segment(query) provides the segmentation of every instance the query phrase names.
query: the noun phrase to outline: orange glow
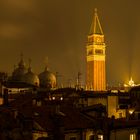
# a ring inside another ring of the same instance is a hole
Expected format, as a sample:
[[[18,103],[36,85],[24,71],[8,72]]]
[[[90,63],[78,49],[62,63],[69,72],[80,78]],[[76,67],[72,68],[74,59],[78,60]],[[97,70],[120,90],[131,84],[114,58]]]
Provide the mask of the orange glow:
[[[131,108],[129,110],[129,114],[133,114],[134,110],[135,109]]]

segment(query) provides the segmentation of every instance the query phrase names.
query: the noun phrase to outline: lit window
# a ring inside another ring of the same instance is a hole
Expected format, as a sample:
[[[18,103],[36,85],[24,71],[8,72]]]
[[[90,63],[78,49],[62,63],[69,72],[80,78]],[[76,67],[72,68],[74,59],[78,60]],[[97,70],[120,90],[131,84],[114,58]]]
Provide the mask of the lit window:
[[[136,135],[137,134],[134,133],[130,134],[130,140],[136,140]]]
[[[49,96],[49,100],[52,100],[51,96]]]
[[[103,140],[103,135],[98,135],[98,140]]]
[[[90,49],[88,52],[88,55],[92,55],[93,53],[92,49],[91,51]]]
[[[34,116],[39,116],[39,113],[38,112],[34,112]]]
[[[96,49],[95,52],[97,54],[103,54],[103,50],[99,49]]]
[[[41,101],[37,101],[37,105],[38,107],[42,105],[42,102]]]

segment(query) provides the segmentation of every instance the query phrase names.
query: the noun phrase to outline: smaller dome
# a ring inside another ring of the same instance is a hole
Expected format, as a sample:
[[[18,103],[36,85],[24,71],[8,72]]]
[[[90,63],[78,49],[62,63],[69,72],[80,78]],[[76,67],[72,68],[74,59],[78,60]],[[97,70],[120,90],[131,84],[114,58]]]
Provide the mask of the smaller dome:
[[[24,76],[24,82],[31,85],[38,86],[39,86],[39,79],[37,75],[32,72],[31,68],[29,68],[28,71]]]
[[[25,67],[25,63],[23,59],[21,58],[20,62],[18,63],[18,67],[23,68]]]
[[[25,74],[27,71],[26,66],[25,68],[25,64],[22,58],[18,64],[18,67],[14,70],[12,74],[12,78],[10,78],[14,81],[17,81],[22,82],[23,80],[23,78]]]
[[[40,82],[40,86],[43,87],[50,89],[52,89],[56,87],[56,78],[54,74],[49,71],[47,67],[46,67],[44,71],[45,72],[40,73],[39,76]]]

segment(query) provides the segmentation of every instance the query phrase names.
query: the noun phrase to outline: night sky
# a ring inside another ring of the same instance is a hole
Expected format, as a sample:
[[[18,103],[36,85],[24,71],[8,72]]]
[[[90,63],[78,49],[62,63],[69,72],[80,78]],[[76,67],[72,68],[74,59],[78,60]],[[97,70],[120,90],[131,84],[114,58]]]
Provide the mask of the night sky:
[[[140,7],[140,0],[131,1],[133,0],[0,0],[0,71],[6,71],[10,74],[13,70],[15,65],[19,61],[21,52],[23,53],[26,64],[28,67],[28,58],[32,59],[31,65],[34,72],[38,74],[44,70],[45,60],[48,56],[49,61],[48,61],[50,70],[54,72],[59,72],[63,81],[67,82],[69,78],[75,81],[78,71],[82,72],[82,80],[85,81],[85,56],[87,36],[92,22],[94,12],[94,8],[98,8],[98,15],[105,35],[106,45],[106,54],[107,83],[110,85],[117,85],[123,82],[127,82],[131,76],[135,81],[140,83]]]

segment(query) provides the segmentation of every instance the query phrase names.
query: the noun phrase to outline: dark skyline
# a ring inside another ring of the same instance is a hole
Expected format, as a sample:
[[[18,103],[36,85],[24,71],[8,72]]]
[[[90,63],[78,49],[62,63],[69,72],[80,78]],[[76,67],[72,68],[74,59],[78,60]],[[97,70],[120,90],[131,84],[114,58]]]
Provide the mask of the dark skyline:
[[[28,58],[32,58],[32,64],[33,72],[38,74],[44,70],[44,61],[47,56],[49,59],[49,66],[51,71],[60,73],[65,80],[70,79],[75,80],[78,72],[78,71],[82,71],[83,82],[85,78],[85,56],[87,36],[89,32],[94,13],[94,8],[98,8],[98,14],[105,37],[106,46],[106,58],[107,80],[109,84],[117,84],[120,82],[128,81],[131,75],[135,82],[140,82],[140,76],[139,72],[140,66],[139,58],[140,45],[139,41],[140,27],[139,28],[140,21],[140,17],[139,15],[140,11],[139,7],[140,3],[139,1],[132,2],[131,0],[119,0],[115,1],[110,0],[106,1],[102,0],[61,0],[57,1],[51,0],[6,0],[1,0],[0,5],[0,70],[5,71],[12,72],[15,64],[17,64],[20,58],[21,51],[28,67]]]

